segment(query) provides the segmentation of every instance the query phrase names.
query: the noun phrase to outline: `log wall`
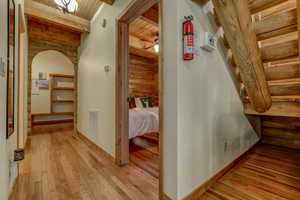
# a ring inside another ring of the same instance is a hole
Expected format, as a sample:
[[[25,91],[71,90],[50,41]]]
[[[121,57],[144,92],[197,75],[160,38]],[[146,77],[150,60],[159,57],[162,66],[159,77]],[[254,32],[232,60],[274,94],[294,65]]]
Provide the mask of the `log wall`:
[[[130,57],[128,73],[129,87],[128,94],[129,96],[138,97],[152,97],[153,103],[156,107],[159,103],[158,92],[159,94],[158,75],[158,63],[157,59],[150,59],[138,56],[131,54]]]

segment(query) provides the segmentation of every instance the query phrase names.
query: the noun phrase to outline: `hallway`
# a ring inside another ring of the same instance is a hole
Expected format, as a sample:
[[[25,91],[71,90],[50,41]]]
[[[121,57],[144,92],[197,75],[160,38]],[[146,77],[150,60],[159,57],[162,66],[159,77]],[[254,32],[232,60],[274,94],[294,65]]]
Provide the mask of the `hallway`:
[[[20,175],[15,186],[14,191],[10,199],[13,200],[61,200],[77,200],[82,199],[86,200],[107,199],[158,199],[158,179],[140,168],[136,165],[132,164],[122,167],[116,166],[111,158],[102,152],[97,151],[77,137],[73,137],[71,132],[58,132],[50,134],[45,134],[32,136],[29,140],[26,150],[26,160],[21,164]]]

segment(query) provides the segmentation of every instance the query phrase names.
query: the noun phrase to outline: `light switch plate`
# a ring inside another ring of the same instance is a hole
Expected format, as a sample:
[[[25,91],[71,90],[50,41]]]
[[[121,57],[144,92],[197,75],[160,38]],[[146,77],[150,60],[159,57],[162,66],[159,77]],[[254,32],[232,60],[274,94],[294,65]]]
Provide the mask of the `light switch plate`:
[[[217,50],[217,38],[212,34],[208,32],[205,32],[204,36],[204,40],[202,45],[200,46],[207,51],[211,52],[215,50],[216,48]]]

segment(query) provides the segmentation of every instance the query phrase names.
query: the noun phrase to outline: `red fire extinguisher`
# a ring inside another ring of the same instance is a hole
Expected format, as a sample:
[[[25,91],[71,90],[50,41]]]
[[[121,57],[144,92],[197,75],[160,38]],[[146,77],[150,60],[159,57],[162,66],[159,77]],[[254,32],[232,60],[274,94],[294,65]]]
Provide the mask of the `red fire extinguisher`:
[[[192,14],[191,16],[187,16],[185,17],[185,21],[183,24],[183,59],[186,60],[193,60],[194,56],[194,26],[192,22],[193,18]]]

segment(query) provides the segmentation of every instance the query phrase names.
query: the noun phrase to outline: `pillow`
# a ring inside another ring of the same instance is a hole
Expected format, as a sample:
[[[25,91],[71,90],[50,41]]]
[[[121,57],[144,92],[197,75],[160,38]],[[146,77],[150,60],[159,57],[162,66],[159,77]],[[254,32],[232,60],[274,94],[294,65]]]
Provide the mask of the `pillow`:
[[[135,98],[135,103],[137,108],[143,108],[143,105],[140,99],[141,98]]]
[[[130,109],[137,107],[136,106],[135,98],[133,97],[128,97],[129,110]]]
[[[152,102],[152,98],[150,97],[143,97],[145,98],[140,98],[140,99],[142,103],[144,108],[153,107]]]

